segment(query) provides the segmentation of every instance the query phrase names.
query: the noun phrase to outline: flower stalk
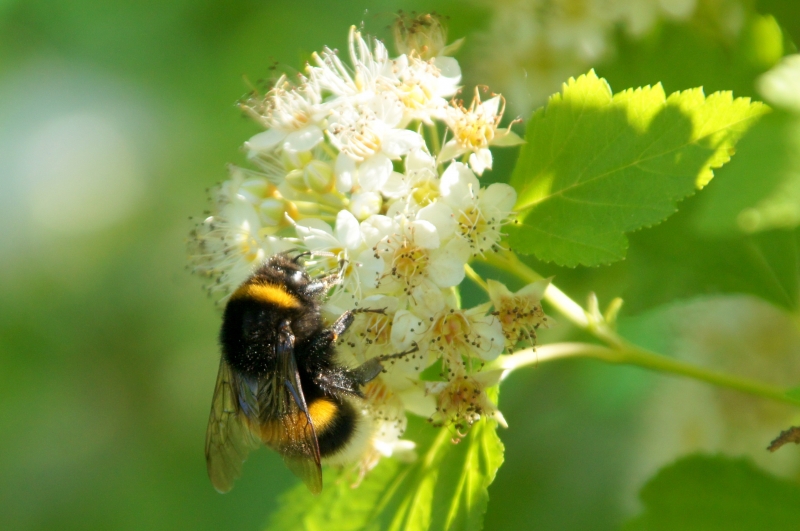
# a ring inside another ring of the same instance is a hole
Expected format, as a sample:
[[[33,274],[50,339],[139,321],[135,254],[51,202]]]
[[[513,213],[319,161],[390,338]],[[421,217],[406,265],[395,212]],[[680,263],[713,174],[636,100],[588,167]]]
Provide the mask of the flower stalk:
[[[560,343],[528,348],[499,358],[494,365],[504,370],[503,378],[520,367],[566,358],[593,358],[607,363],[637,366],[645,369],[677,375],[791,405],[800,406],[800,401],[789,396],[784,389],[773,385],[736,376],[717,372],[643,349],[628,342],[617,333],[598,312],[587,311],[551,283],[544,294],[544,299],[555,309],[579,328],[591,334],[609,346],[584,343]],[[485,263],[513,274],[525,282],[533,282],[544,278],[524,263],[514,253],[507,252],[486,257]]]

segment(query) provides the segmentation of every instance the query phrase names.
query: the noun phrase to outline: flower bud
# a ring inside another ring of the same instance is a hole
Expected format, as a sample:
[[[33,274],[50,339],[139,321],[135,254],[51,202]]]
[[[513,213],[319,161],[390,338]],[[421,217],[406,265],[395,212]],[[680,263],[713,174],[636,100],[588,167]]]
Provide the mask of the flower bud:
[[[313,160],[304,167],[303,173],[304,183],[312,190],[320,194],[326,194],[332,190],[335,182],[333,168],[328,164],[319,160]]]
[[[307,192],[309,188],[305,178],[305,171],[300,169],[296,169],[289,172],[285,177],[285,182],[289,184],[291,188],[299,192]]]
[[[281,224],[285,221],[286,205],[286,200],[275,198],[268,198],[260,203],[259,208],[260,216],[265,226],[277,226]]]
[[[382,205],[382,198],[380,194],[375,192],[360,192],[352,195],[349,209],[358,220],[363,220],[372,215],[379,213]]]
[[[313,154],[309,151],[297,151],[283,150],[281,154],[281,158],[285,168],[288,170],[301,169],[313,159]]]
[[[446,44],[446,30],[439,15],[435,13],[418,15],[411,18],[400,10],[393,26],[393,34],[396,48],[400,54],[409,54],[414,53],[421,58],[426,60],[438,56]]]

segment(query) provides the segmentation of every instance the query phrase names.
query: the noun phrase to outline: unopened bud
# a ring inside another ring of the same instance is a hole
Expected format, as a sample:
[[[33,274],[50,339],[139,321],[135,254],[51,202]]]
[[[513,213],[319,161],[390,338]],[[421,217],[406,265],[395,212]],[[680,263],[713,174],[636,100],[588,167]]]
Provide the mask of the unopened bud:
[[[257,202],[257,199],[268,197],[271,191],[271,184],[265,179],[249,179],[241,184],[239,192],[242,195],[250,202]]]
[[[305,171],[300,169],[296,169],[289,172],[285,177],[285,181],[295,190],[299,192],[307,192],[309,187],[306,182],[304,175]]]
[[[313,159],[313,154],[309,151],[292,151],[284,149],[281,155],[284,166],[287,170],[301,169]]]
[[[359,220],[363,220],[370,216],[380,212],[382,205],[382,198],[380,194],[375,192],[360,192],[352,195],[349,210]]]
[[[320,194],[326,194],[332,190],[335,182],[333,168],[328,164],[319,160],[313,160],[305,166],[303,173],[304,181],[308,188]]]
[[[284,215],[286,211],[286,201],[282,199],[272,198],[268,198],[260,203],[259,208],[262,221],[266,226],[277,226],[285,222]]]
[[[435,13],[410,16],[400,11],[393,25],[393,32],[396,48],[400,54],[409,54],[414,53],[421,58],[426,60],[438,56],[446,44],[446,29],[442,23],[441,16]]]

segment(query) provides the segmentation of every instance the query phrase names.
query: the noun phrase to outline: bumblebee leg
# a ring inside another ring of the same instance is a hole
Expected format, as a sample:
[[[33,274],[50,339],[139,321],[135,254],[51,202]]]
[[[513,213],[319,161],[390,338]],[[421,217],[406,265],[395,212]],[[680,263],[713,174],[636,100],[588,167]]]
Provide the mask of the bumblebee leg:
[[[338,274],[330,275],[316,279],[309,283],[303,290],[310,296],[319,296],[328,292],[333,286],[337,285],[342,281]]]
[[[405,351],[395,354],[380,356],[368,360],[358,367],[350,371],[351,374],[360,385],[364,385],[374,379],[382,372],[386,372],[384,362],[409,355],[418,351],[420,349],[415,341],[412,347]]]
[[[293,263],[299,264],[301,259],[307,256],[314,256],[335,257],[334,253],[326,251],[314,251],[308,250],[300,253],[293,259]],[[285,255],[296,251],[299,249],[292,249],[285,251]]]
[[[345,333],[347,329],[351,326],[355,318],[355,315],[362,313],[372,313],[385,314],[385,308],[378,309],[364,308],[357,308],[357,309],[346,311],[333,323],[329,329],[334,335],[334,342],[340,336]]]
[[[336,273],[330,274],[314,280],[306,288],[306,292],[311,295],[318,295],[326,293],[330,288],[341,283],[344,277],[345,268],[348,261],[342,257],[339,261],[338,271]],[[334,253],[320,252],[312,252],[303,253],[305,254],[334,257]]]
[[[322,370],[316,371],[315,382],[325,391],[333,394],[340,392],[361,396],[360,387],[375,378],[383,369],[381,360],[400,356],[412,352],[409,352],[372,359],[352,370],[341,367],[330,368],[329,366]],[[315,359],[319,360],[331,354],[326,354],[335,342],[352,324],[357,314],[362,313],[376,313],[383,314],[386,309],[374,309],[364,308],[344,312],[329,328],[315,338],[307,348],[309,362]],[[416,344],[413,350],[416,351]]]

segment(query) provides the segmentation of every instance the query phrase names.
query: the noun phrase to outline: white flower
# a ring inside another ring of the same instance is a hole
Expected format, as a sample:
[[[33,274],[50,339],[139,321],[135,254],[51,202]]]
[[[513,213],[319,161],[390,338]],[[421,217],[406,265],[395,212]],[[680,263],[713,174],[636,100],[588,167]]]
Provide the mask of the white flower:
[[[487,280],[489,295],[495,310],[494,314],[501,324],[506,340],[507,351],[511,351],[521,342],[525,342],[532,346],[536,344],[536,331],[540,326],[549,327],[549,321],[545,315],[541,305],[541,300],[550,281],[546,279],[531,283],[515,293],[510,292],[505,285],[492,279]]]
[[[252,204],[239,198],[233,198],[218,214],[208,217],[191,232],[189,246],[191,259],[196,273],[213,278],[215,282],[209,288],[209,292],[218,291],[227,296],[252,273],[253,269],[262,263],[266,257],[288,248],[288,244],[277,238],[267,236],[262,233],[259,217]]]
[[[485,388],[495,386],[499,382],[502,371],[477,372],[472,375],[461,374],[453,378],[448,383],[438,382],[429,384],[429,391],[438,395],[436,411],[430,420],[437,426],[451,426],[455,428],[459,437],[464,437],[470,426],[483,417],[495,419],[501,426],[508,427],[507,423],[502,414],[488,397]]]
[[[457,62],[451,58],[443,58],[437,62],[435,59],[427,61],[414,56],[410,57],[404,55],[393,61],[393,72],[397,80],[391,88],[404,106],[405,112],[403,121],[404,125],[413,120],[419,120],[427,124],[432,124],[434,119],[444,119],[447,100],[458,92],[461,75]],[[448,65],[448,75],[444,74],[438,67],[439,63]],[[447,62],[452,61],[453,65]]]
[[[464,366],[465,358],[468,364],[475,360],[492,361],[503,351],[505,339],[501,324],[495,316],[487,313],[489,304],[483,304],[467,310],[450,307],[444,309],[433,316],[427,335],[428,341],[428,348],[444,360],[452,373],[461,374],[475,367]]]
[[[472,171],[461,163],[453,162],[442,175],[440,184],[441,200],[452,209],[456,227],[455,232],[468,243],[474,257],[496,248],[502,236],[501,227],[509,222],[516,199],[516,193],[511,186],[501,183],[496,183],[482,189]]]
[[[404,173],[393,172],[381,190],[382,194],[388,198],[401,200],[403,205],[415,210],[434,202],[439,196],[439,177],[437,172],[436,159],[423,149],[416,149],[409,152],[406,156],[404,165],[405,169]]]
[[[359,220],[363,220],[371,216],[379,213],[383,202],[381,194],[377,192],[358,192],[352,194],[349,209]]]
[[[393,93],[383,93],[364,104],[339,106],[331,115],[328,131],[332,143],[340,152],[336,162],[337,188],[341,193],[349,192],[357,185],[366,191],[378,191],[385,184],[392,172],[392,160],[398,159],[413,149],[419,149],[425,142],[417,132],[397,128],[403,118],[403,106]]]
[[[281,148],[288,151],[309,151],[319,144],[324,138],[322,127],[324,115],[320,95],[313,85],[306,83],[294,88],[283,75],[266,96],[262,113],[257,113],[248,107],[244,107],[257,117],[257,119],[267,130],[254,136],[245,144],[252,157],[259,153]]]
[[[409,17],[401,13],[397,17],[392,27],[395,44],[399,52],[406,55],[415,55],[426,60],[451,55],[456,52],[464,40],[462,38],[447,46],[447,32],[440,16],[434,13],[429,14],[425,13],[413,17]]]
[[[407,427],[407,419],[403,402],[399,396],[383,383],[381,376],[364,386],[365,404],[365,413],[373,419],[373,429],[367,451],[363,454],[356,467],[359,472],[359,482],[366,473],[377,465],[382,457],[394,457],[404,461],[413,461],[416,457],[414,450],[416,446],[414,442],[401,439]]]
[[[370,97],[377,92],[380,80],[388,76],[391,80],[391,63],[386,49],[382,42],[375,38],[372,50],[355,27],[351,26],[348,39],[348,49],[352,68],[345,65],[339,58],[336,52],[326,48],[321,55],[314,53],[312,57],[317,66],[308,66],[308,70],[310,81],[320,92],[326,91],[338,97],[346,99],[357,99],[362,96]],[[337,99],[333,101],[334,105],[338,103]]]
[[[347,332],[337,339],[336,362],[354,368],[378,356],[398,353],[384,362],[384,371],[362,389],[364,422],[358,445],[329,463],[357,466],[362,476],[384,457],[414,458],[414,443],[403,439],[408,411],[463,430],[483,415],[503,420],[484,390],[497,382],[492,373],[480,372],[485,362],[495,359],[505,346],[503,305],[488,315],[491,302],[463,310],[455,289],[463,280],[468,259],[498,247],[502,225],[508,221],[516,197],[512,187],[498,183],[482,189],[475,173],[491,167],[490,145],[512,145],[522,141],[507,129],[498,129],[505,101],[499,96],[482,103],[477,96],[469,110],[446,101],[455,95],[462,75],[456,60],[446,56],[456,45],[446,46],[442,26],[423,15],[416,24],[429,34],[406,32],[408,53],[391,60],[382,43],[365,39],[351,27],[348,65],[329,49],[316,56],[296,87],[283,76],[263,99],[253,99],[242,107],[266,129],[245,143],[249,159],[260,171],[232,167],[230,179],[218,187],[211,214],[194,230],[190,245],[195,272],[215,278],[214,288],[227,296],[271,255],[288,249],[310,252],[304,266],[315,279],[327,277],[333,285],[321,310],[330,323],[348,310],[361,309]],[[436,161],[422,135],[422,123],[432,125],[444,120],[454,136]],[[420,380],[422,371],[439,366],[450,381],[431,385]],[[468,155],[471,168],[455,161],[439,177],[440,163],[461,155]],[[413,120],[418,130],[407,129]]]
[[[342,273],[342,288],[359,297],[365,288],[371,288],[375,286],[383,270],[384,264],[382,260],[375,257],[373,252],[365,244],[358,221],[348,210],[342,210],[337,214],[335,231],[326,223],[318,219],[310,218],[297,223],[295,227],[298,235],[308,250],[333,254],[335,258],[331,261],[326,262],[325,270],[333,270],[338,267],[338,260],[347,260]]]
[[[423,292],[458,285],[464,277],[464,265],[469,257],[469,249],[458,239],[451,239],[443,245],[440,238],[439,229],[446,233],[447,229],[444,225],[436,226],[433,221],[422,219],[410,219],[401,215],[393,219],[383,220],[384,216],[373,216],[364,222],[372,227],[366,230],[382,235],[373,247],[374,253],[385,261],[384,273],[381,279],[379,287],[382,292],[413,297],[418,289]]]
[[[383,295],[371,295],[358,302],[358,309],[368,309],[379,310],[379,312],[367,312],[359,314],[343,339],[346,345],[352,353],[354,364],[358,365],[373,357],[401,351],[395,349],[391,341],[393,320],[398,307],[398,300],[394,297]],[[402,363],[402,358],[395,361]]]
[[[430,365],[437,359],[443,359],[448,378],[456,374],[470,373],[481,368],[484,362],[494,360],[503,351],[505,340],[501,323],[495,315],[487,313],[491,304],[487,303],[465,310],[457,307],[457,301],[452,297],[441,296],[444,292],[437,290],[441,297],[427,299],[427,304],[397,311],[392,324],[391,340],[396,350],[404,350],[414,344],[418,345],[419,363],[413,363],[405,368],[406,372],[420,372]]]
[[[498,129],[505,107],[505,100],[500,96],[495,96],[485,102],[481,102],[478,87],[471,105],[468,109],[462,105],[447,107],[445,122],[452,133],[454,137],[443,146],[438,158],[439,163],[445,162],[470,152],[469,163],[475,173],[481,176],[485,169],[492,169],[492,156],[488,146],[512,146],[524,143],[522,139],[510,130],[510,126],[504,130]]]

